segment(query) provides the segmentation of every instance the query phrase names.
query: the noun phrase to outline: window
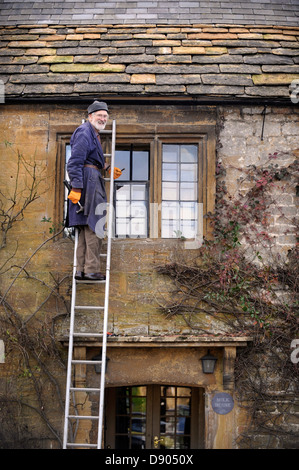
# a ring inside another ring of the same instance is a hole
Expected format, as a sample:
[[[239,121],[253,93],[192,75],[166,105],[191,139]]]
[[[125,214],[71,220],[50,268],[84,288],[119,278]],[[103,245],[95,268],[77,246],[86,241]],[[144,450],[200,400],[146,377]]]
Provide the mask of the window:
[[[122,175],[115,182],[115,237],[129,237],[133,238],[148,237],[148,222],[149,200],[149,150],[131,146],[130,149],[116,150],[115,159],[115,165],[123,171]]]
[[[197,231],[197,218],[198,188],[198,146],[193,144],[163,144],[162,149],[162,197],[161,234],[162,238],[170,238],[182,236],[186,238],[195,238]]]
[[[203,390],[198,388],[173,386],[173,385],[150,385],[146,386],[119,387],[107,389],[106,405],[106,425],[107,429],[105,437],[106,447],[117,449],[149,449],[153,448],[168,449],[186,449],[203,447],[203,431],[204,421]]]

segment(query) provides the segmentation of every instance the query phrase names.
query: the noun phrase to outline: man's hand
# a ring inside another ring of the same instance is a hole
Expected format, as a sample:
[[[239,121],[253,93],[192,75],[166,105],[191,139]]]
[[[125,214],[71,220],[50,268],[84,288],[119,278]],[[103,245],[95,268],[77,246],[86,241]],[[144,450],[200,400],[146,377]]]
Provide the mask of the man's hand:
[[[81,197],[81,189],[75,189],[73,188],[68,196],[72,203],[77,204],[79,201]]]
[[[116,179],[120,177],[122,173],[122,172],[119,168],[115,167],[114,169],[114,173],[113,178]],[[109,171],[109,174],[111,174],[111,168]]]

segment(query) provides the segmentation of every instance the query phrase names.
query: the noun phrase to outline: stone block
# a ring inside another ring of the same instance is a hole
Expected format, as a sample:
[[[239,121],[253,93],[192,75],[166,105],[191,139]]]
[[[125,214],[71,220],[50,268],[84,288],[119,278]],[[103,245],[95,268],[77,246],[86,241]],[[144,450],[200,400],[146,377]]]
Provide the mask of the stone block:
[[[75,63],[71,64],[54,64],[49,67],[52,72],[63,72],[67,73],[74,72],[123,72],[126,66],[122,65],[118,65],[106,63],[104,64],[86,64]]]
[[[23,56],[24,52],[24,50],[22,49],[15,49],[3,48],[5,49],[0,49],[0,56],[15,56],[13,57],[19,56]],[[33,53],[32,55],[34,55]]]
[[[184,74],[207,73],[218,73],[219,71],[218,65],[163,65],[147,64],[142,65],[131,65],[126,68],[126,73],[146,73],[169,74]]]
[[[166,39],[162,40],[163,39],[159,40],[153,40],[153,41],[152,45],[155,47],[160,47],[175,46],[179,46],[181,45],[181,41],[177,40],[170,40]]]
[[[145,91],[151,93],[158,93],[160,94],[164,93],[168,94],[177,93],[185,93],[186,90],[185,86],[181,85],[160,85],[152,86],[148,85],[150,86],[145,86]]]
[[[53,42],[57,41],[61,41],[65,40],[66,36],[64,35],[47,35],[45,36],[40,36],[40,39],[44,41],[53,41]]]
[[[23,67],[22,65],[0,65],[0,73],[10,74],[19,73],[22,71]]]
[[[107,55],[103,55],[97,54],[99,55],[84,55],[74,56],[73,61],[75,63],[103,63],[107,62],[108,58],[108,56]]]
[[[256,85],[275,85],[275,84],[279,85],[283,84],[290,85],[293,80],[299,79],[299,74],[293,74],[277,73],[273,74],[269,73],[262,73],[264,74],[256,75],[252,75],[253,83]]]
[[[28,95],[45,94],[45,95],[58,94],[62,95],[66,94],[73,93],[74,85],[72,84],[65,85],[59,84],[29,84],[25,86],[23,93],[24,95]]]
[[[70,48],[58,48],[57,51],[57,55],[97,55],[99,52],[99,48],[91,47],[74,47]]]
[[[38,63],[40,64],[47,63],[51,64],[56,63],[61,63],[63,62],[72,63],[74,58],[72,58],[74,57],[70,55],[68,56],[44,56],[39,58]]]
[[[277,64],[281,65],[286,64],[293,65],[293,61],[290,57],[284,56],[280,56],[272,54],[256,54],[258,55],[250,56],[245,56],[244,59],[244,63],[247,64],[260,64],[264,65],[269,64]]]
[[[290,41],[294,41],[296,38],[296,36],[283,34],[284,35],[276,34],[265,34],[264,37],[264,39],[270,40],[274,40],[279,41],[279,40]]]
[[[220,64],[224,63],[235,64],[239,64],[237,63],[243,64],[243,56],[241,55],[231,55],[227,54],[219,55],[211,55],[205,54],[207,55],[201,55],[195,56],[192,58],[192,62],[195,63],[209,63]]]
[[[22,72],[25,74],[26,73],[48,73],[49,71],[49,65],[32,64],[30,65],[25,65]]]
[[[246,74],[257,74],[261,73],[261,67],[257,65],[253,65],[235,64],[220,64],[219,67],[221,72],[226,73],[232,73],[239,74],[237,73]]]
[[[156,82],[156,75],[154,74],[134,74],[131,76],[130,83],[135,84],[155,84]]]
[[[204,47],[194,47],[183,46],[179,47],[173,47],[173,54],[188,54],[192,55],[203,54],[207,53]]]
[[[69,34],[66,36],[66,40],[82,40],[84,38],[83,34]]]
[[[128,55],[137,54],[145,54],[145,47],[127,47],[129,48],[123,47],[125,48],[115,48],[116,52],[116,53],[121,55],[124,54]],[[151,55],[150,53],[146,52],[146,54]]]
[[[226,39],[224,40],[238,39],[238,35],[234,33],[205,33],[201,32],[203,33],[192,33],[188,34],[188,38],[191,39],[208,39],[215,40]]]
[[[211,85],[189,85],[191,86],[187,86],[187,92],[191,94],[202,94],[207,95],[211,94],[222,95],[231,95],[238,94],[236,95],[243,94],[244,92],[244,86],[239,86]]]
[[[131,93],[129,94],[139,93],[144,91],[143,85],[121,84],[116,84],[118,83],[113,84],[109,83],[103,84],[94,83],[90,84],[74,84],[74,92],[101,93]]]
[[[146,53],[148,54],[165,55],[170,55],[172,51],[172,48],[170,47],[146,47]]]
[[[89,82],[92,83],[130,83],[130,76],[123,73],[122,74],[116,73],[90,73],[89,76]]]
[[[261,67],[263,72],[284,73],[299,73],[299,65],[264,65]]]
[[[218,74],[203,74],[202,77],[202,81],[204,84],[227,85],[247,85],[249,86],[253,84],[252,80],[250,75],[236,74],[224,74],[220,73]]]
[[[30,73],[24,74],[15,74],[11,80],[12,83],[33,83],[31,84],[38,83],[66,83],[68,82],[73,83],[77,82],[88,81],[88,74],[56,74],[52,73],[48,74],[34,73],[35,74]]]
[[[286,48],[282,48],[272,49],[272,54],[283,55],[289,56],[287,55],[289,55],[293,57],[299,55],[299,45],[297,45],[297,51],[296,49]]]
[[[163,55],[161,56],[156,56],[156,62],[159,63],[191,63],[192,59],[191,60],[191,55],[176,55],[178,56],[170,55]]]
[[[214,55],[218,55],[227,54],[228,51],[226,47],[217,47],[213,46],[211,47],[205,47],[206,54]]]
[[[134,55],[123,55],[110,57],[109,62],[112,63],[129,63],[127,64],[138,62],[143,63],[154,62],[155,60],[155,56],[153,55],[141,54],[138,54]]]
[[[8,47],[12,48],[16,47],[17,48],[37,48],[44,47],[46,46],[46,42],[42,41],[12,41],[8,43]]]
[[[250,40],[240,39],[236,40],[228,39],[213,39],[212,41],[213,45],[221,46],[236,47],[263,47],[269,49],[277,47],[280,47],[280,43],[277,41],[254,40]]]
[[[287,86],[284,87],[280,86],[268,86],[270,85],[262,86],[256,86],[258,85],[251,87],[245,87],[245,92],[247,95],[254,96],[266,96],[289,97],[289,87]]]
[[[55,55],[56,53],[56,49],[50,48],[40,48],[38,49],[31,49],[27,50],[25,54],[27,55],[34,56],[40,56]]]
[[[201,75],[199,74],[183,74],[178,75],[157,75],[156,80],[157,85],[166,84],[170,85],[171,84],[185,84],[183,85],[191,84],[195,84],[202,83]]]

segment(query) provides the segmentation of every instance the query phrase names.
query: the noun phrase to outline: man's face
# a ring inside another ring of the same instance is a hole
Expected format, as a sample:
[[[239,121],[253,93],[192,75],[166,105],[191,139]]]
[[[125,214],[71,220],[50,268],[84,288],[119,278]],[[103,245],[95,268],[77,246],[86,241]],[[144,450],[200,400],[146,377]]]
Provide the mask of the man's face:
[[[88,119],[89,117],[89,122],[92,124],[95,129],[99,131],[105,129],[106,124],[108,119],[108,114],[107,112],[103,110],[100,110],[93,113],[89,114]]]

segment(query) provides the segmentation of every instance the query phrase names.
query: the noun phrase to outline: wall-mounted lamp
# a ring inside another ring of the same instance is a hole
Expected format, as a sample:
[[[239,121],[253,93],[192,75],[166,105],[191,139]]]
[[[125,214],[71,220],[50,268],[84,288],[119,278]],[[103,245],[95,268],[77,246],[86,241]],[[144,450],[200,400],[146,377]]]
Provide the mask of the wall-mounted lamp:
[[[203,373],[207,374],[211,374],[214,373],[215,367],[217,360],[217,358],[210,354],[210,350],[208,350],[208,354],[202,357],[201,359],[202,363],[202,367]]]
[[[95,361],[94,367],[97,374],[99,374],[101,373],[102,361],[102,353],[100,352],[99,354],[93,357],[92,358],[93,361]],[[106,369],[107,371],[108,361],[110,360],[106,355]]]

